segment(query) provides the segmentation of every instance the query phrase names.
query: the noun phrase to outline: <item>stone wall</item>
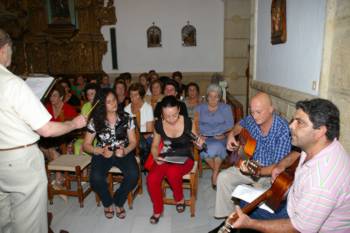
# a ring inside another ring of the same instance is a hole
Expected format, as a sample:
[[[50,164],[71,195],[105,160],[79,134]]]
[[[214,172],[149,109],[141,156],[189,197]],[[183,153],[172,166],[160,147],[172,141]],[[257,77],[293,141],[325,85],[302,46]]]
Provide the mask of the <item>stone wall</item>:
[[[327,4],[325,32],[323,55],[323,61],[321,73],[320,92],[320,96],[331,100],[340,108],[341,124],[340,140],[349,153],[350,151],[350,110],[349,106],[350,100],[350,67],[349,63],[350,59],[350,0],[328,0]]]
[[[249,54],[248,48],[250,37],[250,20],[251,2],[247,0],[225,0],[225,14],[224,37],[224,71],[223,73],[225,78],[228,83],[228,91],[244,105],[244,109],[246,109],[247,83],[246,72],[248,64]]]
[[[348,152],[350,149],[350,110],[349,106],[350,100],[350,68],[349,64],[350,58],[350,1],[346,0],[327,0],[325,34],[323,49],[322,65],[320,83],[320,90],[319,97],[329,99],[337,105],[340,111],[341,117],[341,125],[340,140]],[[292,117],[295,110],[295,103],[299,100],[309,99],[316,97],[307,94],[254,80],[250,81],[250,97],[259,91],[264,91],[271,95],[276,110],[289,120]],[[256,30],[255,13],[252,15],[251,27],[252,37],[250,41],[251,47],[251,62],[253,69],[253,76],[254,78],[255,57],[256,51],[255,47],[256,43],[256,39],[254,33]],[[252,0],[252,13],[256,11],[256,1]]]

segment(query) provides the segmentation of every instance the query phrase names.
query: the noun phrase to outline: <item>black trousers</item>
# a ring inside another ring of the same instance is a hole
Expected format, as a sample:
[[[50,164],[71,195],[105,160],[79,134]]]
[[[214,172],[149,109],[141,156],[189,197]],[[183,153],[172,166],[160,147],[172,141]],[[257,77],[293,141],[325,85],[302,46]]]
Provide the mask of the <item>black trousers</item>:
[[[114,156],[106,158],[101,155],[94,155],[92,158],[91,164],[90,183],[93,191],[95,191],[100,197],[102,201],[104,207],[109,207],[113,203],[119,207],[123,207],[124,204],[127,198],[128,193],[136,187],[139,175],[139,171],[136,159],[133,152],[121,158]],[[116,191],[113,196],[109,193],[107,179],[108,172],[112,166],[118,167],[122,172],[124,177],[122,182],[119,187]]]

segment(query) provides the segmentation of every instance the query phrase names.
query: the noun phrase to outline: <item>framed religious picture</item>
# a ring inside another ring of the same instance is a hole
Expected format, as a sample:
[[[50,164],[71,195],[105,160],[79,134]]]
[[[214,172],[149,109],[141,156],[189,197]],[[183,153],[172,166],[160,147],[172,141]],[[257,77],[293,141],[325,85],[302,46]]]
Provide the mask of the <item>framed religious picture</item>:
[[[271,44],[276,44],[285,43],[287,38],[286,19],[286,0],[272,0],[271,9]]]
[[[152,26],[150,26],[147,30],[147,46],[150,47],[161,47],[161,31],[159,27],[155,26],[155,24],[153,21]]]
[[[76,21],[74,0],[46,0],[47,4],[48,18],[49,24],[64,25],[72,25],[76,26],[77,22]]]
[[[181,31],[182,41],[182,45],[187,47],[190,46],[196,46],[196,28],[192,25],[190,25],[189,21],[187,21],[187,25],[183,27]]]

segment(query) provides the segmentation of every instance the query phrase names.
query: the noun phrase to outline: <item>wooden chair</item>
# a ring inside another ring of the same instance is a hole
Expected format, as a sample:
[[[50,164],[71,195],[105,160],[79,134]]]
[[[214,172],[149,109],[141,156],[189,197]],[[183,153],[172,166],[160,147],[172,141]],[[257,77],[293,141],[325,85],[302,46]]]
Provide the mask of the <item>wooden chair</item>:
[[[183,176],[183,189],[189,189],[190,191],[190,195],[189,199],[185,199],[185,204],[186,206],[190,206],[190,211],[191,217],[195,217],[195,206],[197,197],[198,187],[198,177],[199,175],[198,170],[198,166],[199,154],[194,153],[194,164],[192,169],[190,172]],[[166,189],[170,187],[166,179],[164,179],[162,183],[163,196],[163,200],[164,204],[176,205],[176,203],[174,199],[166,196]]]
[[[47,164],[46,167],[48,179],[48,196],[50,204],[52,204],[54,195],[58,195],[61,194],[69,196],[77,196],[80,204],[80,208],[84,206],[83,202],[86,197],[91,191],[91,186],[88,187],[84,190],[82,186],[82,182],[88,182],[88,177],[83,175],[82,170],[87,169],[91,162],[91,156],[67,155],[61,155],[61,156]],[[51,182],[51,171],[59,171],[64,173],[64,179],[65,177],[64,185],[63,189],[54,189],[54,188]],[[76,190],[72,190],[71,183],[72,181],[76,182],[77,186]]]
[[[114,184],[122,182],[123,178],[123,175],[120,169],[116,167],[112,167],[109,171],[107,178],[108,185],[110,194],[113,195],[114,191]],[[143,192],[142,182],[142,178],[140,165],[140,161],[137,156],[136,159],[139,166],[139,176],[137,184],[135,189],[130,192],[129,191],[128,198],[127,197],[129,209],[133,209],[133,202],[137,195],[141,195]],[[96,193],[96,200],[97,206],[100,206],[100,199],[98,195]]]

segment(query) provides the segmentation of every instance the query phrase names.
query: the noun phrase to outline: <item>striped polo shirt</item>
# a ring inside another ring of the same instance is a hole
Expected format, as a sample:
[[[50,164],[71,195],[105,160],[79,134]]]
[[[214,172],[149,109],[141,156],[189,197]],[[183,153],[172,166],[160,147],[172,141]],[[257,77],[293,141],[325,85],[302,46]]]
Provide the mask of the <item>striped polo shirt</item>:
[[[288,195],[287,210],[292,224],[298,231],[310,233],[313,232],[350,232],[350,158],[340,143],[336,139],[333,142],[321,151],[310,160],[304,163],[306,157],[306,153],[302,152],[299,164],[295,174],[295,179]]]

